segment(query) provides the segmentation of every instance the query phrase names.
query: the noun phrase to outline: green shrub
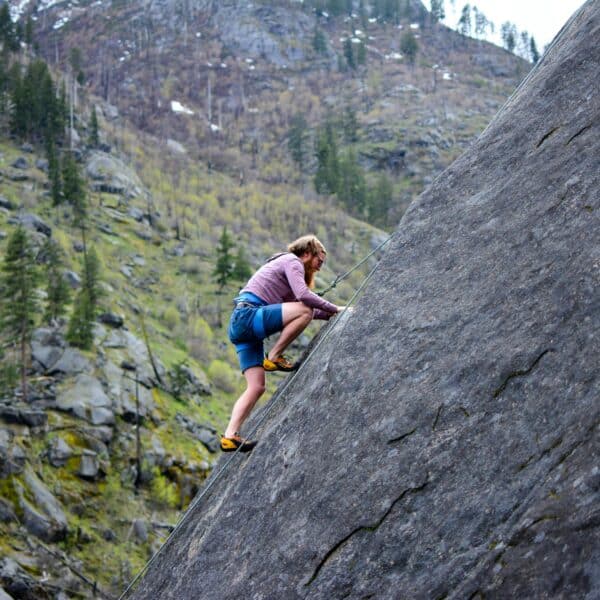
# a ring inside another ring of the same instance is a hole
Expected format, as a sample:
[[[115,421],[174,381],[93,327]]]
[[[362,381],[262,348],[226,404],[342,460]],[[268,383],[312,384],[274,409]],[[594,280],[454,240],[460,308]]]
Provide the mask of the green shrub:
[[[210,379],[215,386],[228,393],[233,393],[236,389],[238,381],[238,375],[226,362],[217,359],[212,361],[209,366],[207,373]]]

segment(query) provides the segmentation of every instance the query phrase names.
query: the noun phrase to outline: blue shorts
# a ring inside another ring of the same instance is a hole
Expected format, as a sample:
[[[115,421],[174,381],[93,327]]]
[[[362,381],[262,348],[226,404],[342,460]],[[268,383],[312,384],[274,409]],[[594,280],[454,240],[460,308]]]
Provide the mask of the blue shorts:
[[[229,322],[228,333],[229,338],[236,348],[242,373],[250,367],[262,366],[264,355],[263,339],[283,329],[282,304],[268,305],[257,296],[248,292],[244,292],[234,299],[235,303],[243,302],[251,305],[234,309]]]

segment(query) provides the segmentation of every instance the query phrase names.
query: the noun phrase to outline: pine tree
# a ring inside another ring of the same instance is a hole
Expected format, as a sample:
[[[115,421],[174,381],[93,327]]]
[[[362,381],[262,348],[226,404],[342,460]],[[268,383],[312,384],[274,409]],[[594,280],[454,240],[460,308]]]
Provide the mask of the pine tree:
[[[363,216],[366,203],[366,184],[364,174],[361,168],[358,164],[354,150],[350,149],[342,156],[340,163],[340,172],[337,193],[338,198],[352,215],[359,217]]]
[[[21,384],[24,401],[27,401],[27,371],[28,359],[27,348],[31,341],[31,337],[38,308],[36,289],[39,279],[39,272],[35,262],[35,257],[24,228],[19,226],[9,238],[2,268],[2,273],[0,279],[0,321],[2,334],[9,339],[17,340],[20,346]]]
[[[385,227],[388,223],[388,214],[393,202],[393,188],[392,183],[385,173],[381,173],[376,183],[375,188],[368,194],[368,205],[367,210],[368,218],[368,222],[379,227]]]
[[[466,36],[470,36],[472,28],[471,17],[471,8],[469,4],[465,4],[462,10],[461,16],[458,22],[458,31],[462,34]]]
[[[317,26],[314,31],[312,42],[313,50],[318,54],[326,54],[327,50],[327,43],[325,35],[322,30]]]
[[[530,53],[531,61],[535,64],[539,61],[540,57],[540,56],[535,40],[533,36],[531,36],[530,41]]]
[[[301,172],[303,169],[306,157],[306,144],[308,137],[308,124],[305,118],[302,114],[298,113],[292,117],[290,128],[288,132],[288,148],[292,158]]]
[[[415,64],[416,57],[418,50],[418,43],[412,31],[408,30],[402,34],[400,41],[400,48],[402,53],[406,56],[408,61],[411,66]]]
[[[517,29],[515,25],[508,21],[507,21],[501,25],[501,35],[503,42],[504,46],[509,52],[513,52],[516,45]]]
[[[100,279],[101,275],[100,260],[95,250],[92,246],[84,254],[83,276],[82,287],[86,290],[89,300],[94,317],[97,310],[102,293],[100,286]]]
[[[358,46],[356,56],[356,61],[357,65],[361,65],[362,66],[366,65],[367,59],[367,54],[366,47],[365,43],[361,41],[361,42]]]
[[[73,345],[83,349],[91,349],[93,342],[93,328],[101,292],[99,285],[100,273],[100,263],[94,248],[90,248],[84,255],[82,285],[81,289],[76,298],[72,315],[70,320],[66,338]]]
[[[314,177],[314,184],[316,192],[320,194],[333,194],[337,192],[339,177],[339,163],[334,129],[332,123],[328,121],[325,126],[320,131],[317,136],[315,150],[317,161],[317,170]]]
[[[356,61],[355,63],[353,44],[351,38],[349,37],[344,40],[343,46],[343,51],[348,67],[355,71],[356,68]]]
[[[46,289],[47,293],[46,304],[46,310],[44,316],[45,321],[51,323],[66,313],[66,309],[71,300],[71,291],[63,275],[65,266],[64,259],[64,253],[57,243],[50,239],[44,245],[43,252],[46,258]]]
[[[445,15],[444,0],[431,0],[431,16],[435,22],[445,20]]]
[[[79,168],[75,159],[71,153],[66,153],[63,158],[62,178],[63,182],[63,196],[65,201],[71,204],[73,208],[74,224],[81,229],[84,236],[87,214],[87,205],[84,184],[79,172]]]
[[[60,163],[57,154],[56,148],[53,141],[49,141],[47,148],[48,170],[48,176],[50,183],[50,190],[52,201],[52,205],[56,207],[60,205],[63,202],[62,185]]]
[[[82,287],[76,298],[67,333],[66,338],[71,345],[88,350],[92,347],[93,341],[93,312],[89,298],[86,290]]]
[[[33,22],[30,16],[29,18],[28,16],[25,28],[24,40],[26,44],[30,46],[32,45],[34,41],[33,28]]]
[[[16,52],[19,48],[18,38],[17,37],[10,13],[9,2],[3,2],[0,6],[0,44],[6,49],[12,52]]]
[[[234,260],[231,254],[234,245],[225,225],[222,231],[216,250],[216,263],[213,272],[213,276],[219,288],[220,295],[231,279],[234,268]]]
[[[244,283],[249,279],[252,274],[252,270],[250,264],[247,259],[243,246],[238,246],[234,260],[234,263],[231,276],[232,280]]]
[[[349,144],[354,143],[358,141],[358,119],[357,121],[356,113],[350,104],[347,104],[344,110],[342,118],[342,126],[344,141]]]
[[[91,115],[90,124],[89,129],[90,127],[89,139],[88,143],[91,148],[97,148],[99,145],[99,132],[97,114],[95,105],[94,107],[93,105]]]

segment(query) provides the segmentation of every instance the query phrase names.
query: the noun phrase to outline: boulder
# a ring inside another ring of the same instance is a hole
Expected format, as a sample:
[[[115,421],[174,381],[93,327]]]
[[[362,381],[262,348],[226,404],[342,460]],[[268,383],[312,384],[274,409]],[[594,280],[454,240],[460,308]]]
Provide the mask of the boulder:
[[[67,518],[61,505],[44,484],[28,466],[24,472],[23,479],[24,487],[18,482],[14,483],[19,499],[19,503],[23,516],[23,523],[29,532],[47,542],[55,542],[64,539],[67,533],[68,525]]]
[[[13,210],[17,207],[11,201],[1,196],[0,197],[0,208],[3,208],[7,210]]]
[[[67,269],[64,273],[64,276],[67,282],[72,289],[78,289],[81,285],[81,280],[80,276],[76,273]]]
[[[88,359],[77,349],[73,347],[66,347],[58,360],[48,368],[48,372],[53,373],[75,374],[89,372],[91,368],[91,365]]]
[[[210,483],[138,583],[130,598],[177,598],[239,596],[247,598],[356,599],[597,598],[600,587],[599,473],[600,423],[600,252],[598,242],[600,227],[600,95],[593,90],[600,77],[600,1],[587,0],[477,141],[410,206],[379,264],[351,312],[331,321],[308,357],[269,403],[253,414],[241,433],[260,439],[252,454],[222,458]]]
[[[106,312],[101,314],[98,318],[99,321],[104,324],[117,329],[123,327],[124,323],[124,318],[121,316],[110,312]]]
[[[78,374],[74,381],[65,382],[58,392],[56,403],[57,407],[61,410],[72,412],[81,419],[85,419],[93,425],[112,425],[116,421],[111,401],[104,391],[100,382],[97,378],[87,374]]]
[[[16,169],[25,170],[29,168],[29,164],[26,158],[21,156],[22,157],[19,157],[13,162],[11,166]]]
[[[58,468],[64,466],[73,455],[73,450],[64,439],[59,436],[57,436],[50,441],[48,451],[48,459],[51,465]]]
[[[194,435],[212,454],[219,450],[219,443],[217,439],[216,431],[211,425],[197,423],[192,419],[181,413],[177,413],[175,419],[179,424]]]
[[[10,224],[21,225],[27,229],[39,232],[48,238],[52,236],[52,229],[40,218],[36,215],[28,213],[8,218]]]
[[[86,173],[95,182],[91,188],[104,192],[134,197],[143,195],[143,186],[136,173],[116,157],[104,152],[96,151],[91,153],[86,165]]]
[[[112,400],[113,409],[115,413],[123,417],[127,422],[135,422],[137,413],[136,404],[136,387],[135,380],[136,374],[119,368],[113,363],[109,361],[102,368],[106,382],[108,393]],[[151,391],[139,380],[137,387],[137,401],[139,405],[139,413],[142,418],[148,417],[155,406]]]
[[[44,172],[48,172],[49,166],[49,161],[46,159],[37,159],[35,163],[36,168]]]
[[[5,478],[12,474],[18,474],[22,472],[26,461],[26,455],[24,451],[18,444],[14,442],[12,433],[9,430],[1,428],[0,431],[0,479]]]
[[[0,404],[0,419],[6,423],[12,424],[23,425],[33,428],[41,428],[45,426],[48,420],[47,415],[44,410],[38,409],[34,409],[24,404],[20,404],[8,405]]]
[[[84,479],[95,481],[104,475],[100,469],[100,463],[97,455],[95,452],[88,450],[84,450],[81,456],[79,469],[78,472],[78,476]]]
[[[4,596],[10,600],[17,599],[33,600],[39,598],[46,598],[47,596],[44,589],[30,575],[11,558],[4,557],[0,559],[0,579],[1,589]]]
[[[132,527],[133,533],[135,538],[138,542],[143,543],[147,542],[149,537],[148,525],[147,522],[141,519],[137,519],[133,521]]]

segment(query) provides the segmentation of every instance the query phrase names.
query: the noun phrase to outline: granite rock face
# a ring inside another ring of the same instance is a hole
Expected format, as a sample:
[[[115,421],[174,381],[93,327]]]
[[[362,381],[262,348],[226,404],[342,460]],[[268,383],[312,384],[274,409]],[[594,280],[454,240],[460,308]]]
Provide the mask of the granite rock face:
[[[357,599],[574,598],[592,600],[600,588],[600,400],[600,161],[600,0],[589,0],[574,16],[540,62],[470,150],[458,160],[410,207],[378,268],[350,315],[330,325],[316,351],[267,407],[271,410],[257,432],[260,443],[250,455],[236,456],[192,510],[130,594],[134,598]]]

